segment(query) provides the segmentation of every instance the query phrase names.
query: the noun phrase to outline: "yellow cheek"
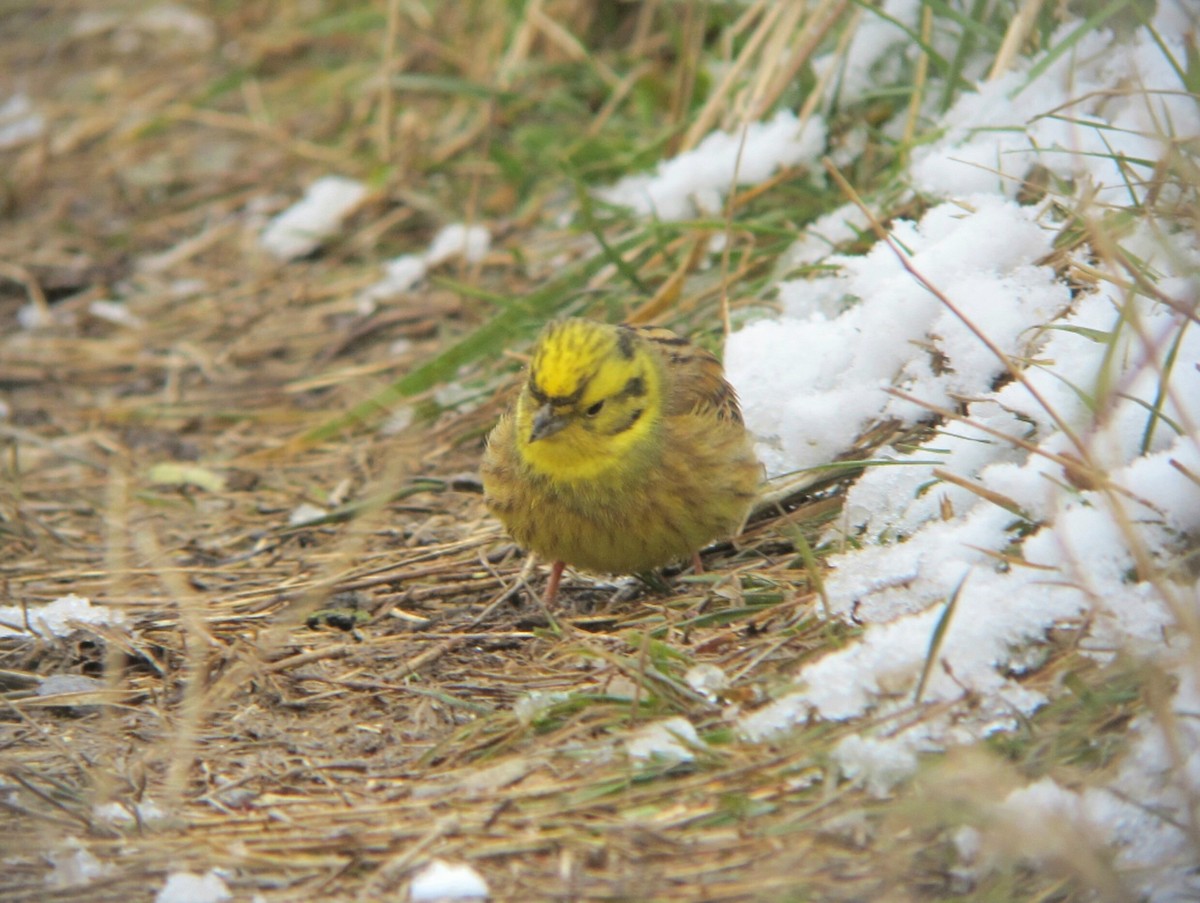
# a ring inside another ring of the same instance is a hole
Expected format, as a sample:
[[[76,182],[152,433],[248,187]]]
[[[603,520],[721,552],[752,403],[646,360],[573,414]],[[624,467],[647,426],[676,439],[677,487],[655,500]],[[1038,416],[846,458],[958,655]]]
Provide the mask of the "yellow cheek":
[[[611,476],[628,479],[650,464],[651,453],[657,446],[653,438],[658,425],[650,416],[644,416],[635,427],[615,435],[591,433],[576,422],[558,433],[545,439],[529,443],[527,431],[518,436],[518,447],[523,460],[534,470],[554,480],[566,482],[593,480]]]
[[[534,469],[557,478],[575,480],[594,479],[614,467],[615,459],[606,439],[586,432],[576,424],[572,424],[556,435],[534,442],[528,442],[528,434],[522,437],[521,448],[523,457]]]

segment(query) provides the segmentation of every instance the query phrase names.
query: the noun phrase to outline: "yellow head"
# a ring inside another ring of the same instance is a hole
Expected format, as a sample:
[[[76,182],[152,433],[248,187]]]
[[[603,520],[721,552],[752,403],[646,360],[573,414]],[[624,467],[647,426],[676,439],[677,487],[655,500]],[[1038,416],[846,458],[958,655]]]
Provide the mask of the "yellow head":
[[[629,469],[648,465],[662,413],[662,374],[660,361],[635,330],[579,319],[567,319],[550,323],[539,338],[516,409],[516,440],[521,456],[532,468],[554,479],[577,480],[594,478],[614,468]]]

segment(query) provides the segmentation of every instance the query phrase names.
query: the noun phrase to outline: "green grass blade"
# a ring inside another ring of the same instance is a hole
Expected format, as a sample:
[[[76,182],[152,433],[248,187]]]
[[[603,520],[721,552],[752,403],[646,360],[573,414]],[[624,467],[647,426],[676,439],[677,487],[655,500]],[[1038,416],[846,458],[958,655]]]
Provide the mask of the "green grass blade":
[[[515,340],[525,335],[531,325],[544,321],[559,312],[578,285],[610,262],[606,255],[595,255],[580,264],[573,270],[522,299],[513,299],[489,321],[431,360],[415,369],[372,397],[356,405],[348,411],[304,433],[298,440],[303,446],[323,442],[347,430],[363,425],[384,414],[397,402],[453,379],[462,366],[490,355],[496,355]],[[617,253],[633,246],[642,237],[637,236],[616,247]]]
[[[1120,13],[1133,4],[1136,0],[1115,0],[1095,13],[1079,25],[1056,46],[1049,51],[1040,61],[1031,68],[1025,81],[1013,94],[1015,98],[1032,84],[1063,55],[1073,49],[1081,39],[1099,30],[1103,24]]]
[[[969,569],[956,586],[947,603],[945,609],[938,620],[930,640],[930,644],[914,696],[914,704],[919,703],[947,632],[963,588],[970,574]]]

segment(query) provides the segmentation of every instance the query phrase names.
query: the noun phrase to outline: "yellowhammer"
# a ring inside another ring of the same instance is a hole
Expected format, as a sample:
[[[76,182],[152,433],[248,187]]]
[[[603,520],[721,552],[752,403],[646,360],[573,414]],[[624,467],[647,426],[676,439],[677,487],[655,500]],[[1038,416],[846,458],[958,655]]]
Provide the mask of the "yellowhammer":
[[[482,468],[486,503],[518,544],[554,562],[544,598],[553,603],[564,564],[599,573],[638,574],[696,554],[704,545],[737,532],[755,497],[761,472],[734,393],[715,357],[666,329],[608,325],[581,319],[566,319],[549,323],[537,342],[519,398],[490,434]]]

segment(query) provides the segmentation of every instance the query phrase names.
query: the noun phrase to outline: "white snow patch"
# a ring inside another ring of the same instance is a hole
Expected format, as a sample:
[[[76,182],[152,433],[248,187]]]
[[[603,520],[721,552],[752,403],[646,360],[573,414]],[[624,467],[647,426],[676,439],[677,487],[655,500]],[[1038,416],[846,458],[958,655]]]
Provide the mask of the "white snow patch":
[[[823,215],[805,228],[800,237],[785,254],[784,266],[797,267],[815,264],[827,257],[841,244],[853,240],[869,228],[869,222],[865,214],[856,205],[849,204]],[[803,284],[800,279],[780,286],[781,294],[790,291],[802,296],[794,300],[793,305],[803,305],[803,293],[798,291]],[[839,309],[830,309],[823,312],[831,316],[837,313]]]
[[[395,409],[380,426],[380,433],[385,436],[393,436],[402,434],[414,421],[416,416],[415,409],[410,405],[404,405]]]
[[[288,525],[293,527],[300,526],[318,521],[327,516],[328,512],[325,508],[311,503],[305,502],[297,506],[289,515]]]
[[[856,640],[798,668],[791,691],[735,721],[741,736],[756,741],[811,719],[850,721],[868,715],[893,733],[866,730],[841,742],[833,756],[842,776],[883,795],[912,773],[918,754],[1010,730],[1047,701],[1019,679],[1043,660],[1047,632],[1057,627],[1087,628],[1079,646],[1104,659],[1119,650],[1150,658],[1175,675],[1176,736],[1168,741],[1149,712],[1130,727],[1133,744],[1115,779],[1080,796],[1046,781],[1018,791],[1001,808],[1014,833],[1029,830],[1032,857],[1041,843],[1029,825],[1057,824],[1073,838],[1114,844],[1118,866],[1149,900],[1196,895],[1200,879],[1189,867],[1186,802],[1200,785],[1200,694],[1189,639],[1177,626],[1200,612],[1200,581],[1176,565],[1200,537],[1200,331],[1182,314],[1200,300],[1200,246],[1194,233],[1159,223],[1135,223],[1119,238],[1124,251],[1145,266],[1168,303],[1128,290],[1128,274],[1082,250],[1076,263],[1096,275],[1084,291],[1074,291],[1043,263],[1062,224],[1050,203],[1019,206],[1015,195],[1033,162],[1105,203],[1136,204],[1154,182],[1150,169],[1181,136],[1200,134],[1200,106],[1183,92],[1167,56],[1187,57],[1179,37],[1196,27],[1195,10],[1167,1],[1155,8],[1155,28],[1122,40],[1095,29],[1026,88],[1035,60],[961,98],[940,123],[944,138],[915,153],[910,180],[933,204],[918,221],[888,223],[895,248],[881,242],[860,256],[833,253],[867,225],[854,207],[836,211],[807,228],[781,268],[809,267],[816,275],[778,284],[779,318],[751,323],[728,340],[725,364],[772,475],[826,464],[881,420],[910,425],[933,418],[928,406],[962,412],[940,420],[937,433],[916,447],[884,448],[847,494],[845,517],[825,539],[847,550],[830,556],[825,588],[832,614],[864,626]],[[867,91],[904,42],[893,25],[865,22],[842,76],[846,92]],[[906,0],[887,0],[888,15],[911,24],[920,7]],[[1152,582],[1142,573],[1144,562],[1171,567],[1172,577]],[[933,639],[957,590],[957,602],[934,656]],[[1018,380],[979,333],[1022,369]],[[915,689],[927,663],[930,670],[919,701]]]
[[[366,315],[374,311],[378,302],[387,301],[412,289],[424,279],[428,271],[428,265],[423,255],[405,254],[384,263],[384,277],[365,289],[358,296],[358,306],[361,314]]]
[[[174,872],[169,875],[166,882],[155,897],[155,903],[224,903],[234,897],[225,882],[214,869],[202,876],[191,872],[183,871]]]
[[[303,198],[270,221],[260,236],[260,242],[267,251],[281,261],[291,261],[312,253],[339,230],[343,222],[362,202],[367,195],[367,187],[359,181],[339,176],[325,176],[312,183],[307,189]]]
[[[678,762],[692,761],[695,755],[694,750],[704,745],[690,721],[680,716],[646,725],[633,733],[625,742],[627,753],[633,759],[662,759]]]
[[[468,263],[475,263],[483,260],[490,248],[490,235],[483,225],[468,225],[459,223],[446,226],[440,230],[431,243],[425,255],[427,265],[432,267],[459,256]]]
[[[729,687],[729,677],[721,668],[710,663],[701,663],[690,668],[684,675],[684,681],[695,691],[710,701],[715,701],[719,693]]]
[[[759,454],[771,474],[823,464],[848,447],[867,425],[891,417],[909,425],[930,416],[925,408],[887,394],[893,386],[936,406],[953,405],[955,397],[984,394],[1005,366],[958,316],[907,271],[892,248],[880,243],[863,257],[833,256],[827,261],[839,268],[837,276],[780,285],[784,318],[752,324],[731,336],[726,347],[726,369],[742,400],[748,426],[760,437]],[[929,210],[919,223],[904,221],[894,224],[893,235],[912,267],[938,288],[967,320],[1011,356],[1027,353],[1037,330],[1070,304],[1070,293],[1049,268],[1035,262],[1050,251],[1054,233],[1038,223],[1038,211],[995,196],[980,195],[962,203],[944,204]],[[996,234],[1006,235],[1002,246],[993,241]]]
[[[133,329],[140,329],[145,325],[143,320],[131,312],[124,303],[106,299],[98,299],[91,302],[88,307],[89,314],[98,319],[117,325]]]
[[[815,73],[823,78],[830,69],[836,70],[838,104],[853,104],[882,85],[894,84],[908,64],[921,50],[910,36],[920,31],[919,20],[921,5],[913,0],[885,0],[879,13],[866,9],[847,48],[815,57],[812,64]]]
[[[83,846],[77,838],[68,837],[61,848],[50,853],[48,857],[54,869],[46,875],[45,882],[50,887],[58,889],[82,887],[115,871],[113,865],[99,859]]]
[[[154,36],[170,35],[195,50],[210,49],[216,45],[218,35],[216,27],[213,21],[182,4],[172,3],[162,3],[141,12],[130,20],[134,26]]]
[[[596,196],[609,203],[629,208],[637,213],[668,221],[683,220],[700,214],[715,215],[720,213],[725,195],[736,186],[760,184],[781,168],[815,162],[826,145],[825,121],[815,116],[802,125],[794,113],[782,110],[769,121],[749,124],[744,131],[732,132],[714,131],[701,140],[696,147],[660,164],[653,174],[641,174],[625,177],[612,186],[597,191]]]
[[[27,610],[29,627],[35,635],[47,638],[54,636],[66,636],[70,634],[74,624],[88,624],[98,626],[119,625],[125,622],[124,615],[116,609],[93,605],[90,600],[72,593],[58,598],[48,604],[40,606],[30,606]],[[26,632],[26,610],[16,606],[1,606],[0,611],[0,636]]]
[[[538,691],[534,690],[514,702],[513,713],[522,724],[528,725],[540,718],[554,706],[569,699],[571,694],[561,691]]]
[[[167,817],[167,812],[152,799],[147,797],[141,801],[134,804],[132,812],[127,805],[114,801],[97,805],[93,809],[93,816],[101,821],[116,825],[129,825],[139,822],[143,824],[151,824],[163,822]]]
[[[850,735],[839,742],[833,751],[833,759],[844,777],[867,788],[869,793],[876,798],[886,797],[895,786],[915,774],[918,762],[916,755],[906,740],[872,738],[858,735]]]
[[[32,331],[51,327],[56,323],[53,310],[44,305],[31,302],[20,307],[17,312],[17,322],[22,329]]]
[[[193,51],[206,51],[215,46],[218,35],[213,21],[182,4],[161,3],[139,11],[132,15],[114,11],[89,10],[82,13],[73,22],[71,31],[74,38],[83,39],[109,34],[116,49],[124,53],[132,53],[143,49],[147,40],[170,42],[174,48],[186,48]]]
[[[1175,31],[1158,31],[1163,47],[1146,30],[1140,30],[1123,45],[1103,29],[1089,32],[1028,87],[1028,74],[1036,60],[1025,60],[1017,69],[962,96],[943,120],[950,127],[940,141],[915,151],[911,174],[918,189],[933,196],[951,196],[986,191],[1015,196],[1032,165],[1038,164],[1063,178],[1098,186],[1097,201],[1126,203],[1132,194],[1137,203],[1151,187],[1153,162],[1161,158],[1173,140],[1200,133],[1200,110],[1170,70],[1167,53],[1186,56],[1185,39],[1188,27]],[[1053,47],[1079,24],[1066,21],[1046,46]],[[1159,3],[1160,15],[1171,15],[1176,3]],[[1114,85],[1138,86],[1134,91],[1112,91]]]
[[[458,863],[450,863],[440,859],[433,859],[413,877],[410,887],[410,900],[418,901],[486,899],[490,893],[488,885],[481,875],[469,865]]]
[[[357,298],[360,313],[365,315],[373,311],[377,306],[409,291],[423,280],[430,269],[452,259],[460,258],[469,263],[482,262],[490,248],[491,237],[485,226],[456,223],[445,226],[435,236],[424,253],[402,255],[385,263],[383,278],[360,292]]]
[[[0,105],[0,150],[12,148],[36,139],[44,133],[46,125],[45,118],[41,112],[36,109],[28,96],[24,94],[14,94]]]

